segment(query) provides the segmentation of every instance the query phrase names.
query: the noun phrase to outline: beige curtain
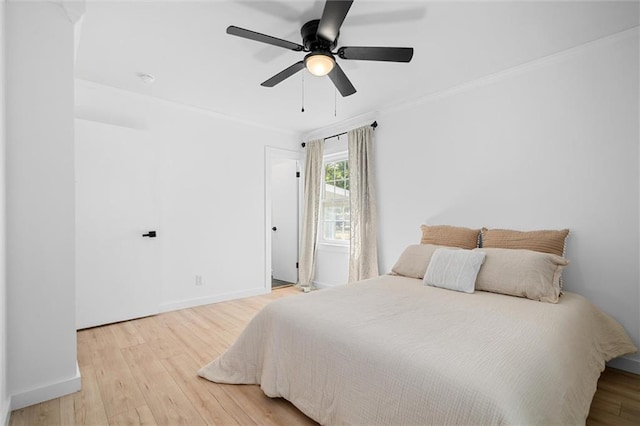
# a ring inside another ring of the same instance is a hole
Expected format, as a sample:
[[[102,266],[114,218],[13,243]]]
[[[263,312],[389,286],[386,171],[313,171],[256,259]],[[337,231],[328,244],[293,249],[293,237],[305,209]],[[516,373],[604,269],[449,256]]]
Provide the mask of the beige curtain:
[[[357,281],[378,276],[376,202],[373,166],[373,128],[368,126],[348,131],[349,168],[350,182],[350,206],[351,224],[349,270],[349,282]]]
[[[310,291],[314,275],[317,243],[319,208],[320,210],[320,200],[323,176],[323,161],[324,139],[311,141],[306,143],[306,161],[304,181],[304,193],[302,227],[301,236],[301,246],[299,264],[299,275],[298,286],[305,291]]]

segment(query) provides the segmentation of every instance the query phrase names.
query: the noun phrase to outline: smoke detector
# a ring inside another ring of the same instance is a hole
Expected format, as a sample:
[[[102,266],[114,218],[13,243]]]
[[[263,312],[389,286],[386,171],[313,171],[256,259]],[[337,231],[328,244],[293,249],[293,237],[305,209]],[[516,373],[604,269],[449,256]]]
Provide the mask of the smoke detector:
[[[138,73],[138,77],[146,84],[153,84],[155,81],[155,76],[151,74],[143,73]]]

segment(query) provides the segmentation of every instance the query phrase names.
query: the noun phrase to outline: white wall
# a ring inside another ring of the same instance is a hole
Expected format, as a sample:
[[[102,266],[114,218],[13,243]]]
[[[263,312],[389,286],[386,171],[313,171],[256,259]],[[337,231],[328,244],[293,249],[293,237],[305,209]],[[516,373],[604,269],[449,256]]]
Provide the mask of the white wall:
[[[6,3],[6,76],[7,242],[7,332],[8,392],[12,397],[12,408],[17,408],[77,390],[80,384],[76,361],[74,262],[73,99],[73,25],[62,8],[53,2]]]
[[[379,111],[376,116],[380,124],[375,133],[379,216],[379,248],[381,273],[388,272],[405,246],[419,242],[421,223],[520,229],[571,228],[566,256],[573,262],[565,271],[566,289],[584,295],[619,321],[640,348],[640,257],[639,111],[638,28],[435,94],[396,108]],[[348,254],[331,248],[319,246],[315,282],[321,286],[346,283]],[[618,363],[618,367],[640,372],[640,355],[632,355]],[[305,138],[334,133],[334,128],[317,131]]]
[[[148,130],[156,142],[160,159],[158,168],[161,205],[161,225],[158,233],[162,248],[162,310],[168,310],[267,292],[271,283],[265,283],[265,147],[271,146],[289,149],[299,149],[299,138],[290,133],[259,127],[212,113],[153,98],[78,80],[76,84],[76,113],[79,118]],[[195,286],[195,275],[203,276],[203,286]]]
[[[573,262],[566,270],[565,288],[583,295],[617,319],[640,348],[639,201],[639,78],[638,61],[639,37],[637,28],[425,99],[419,102],[379,114],[380,125],[376,131],[376,157],[379,210],[379,247],[382,272],[388,272],[405,246],[419,242],[421,223],[520,229],[571,229],[566,256]],[[637,369],[640,356],[630,356]]]
[[[5,0],[0,0],[0,424],[5,425],[9,411],[9,400],[7,392],[6,353],[6,333],[7,329],[6,324],[6,270],[5,261],[6,257],[5,212],[5,148],[6,144],[5,135],[5,24]]]

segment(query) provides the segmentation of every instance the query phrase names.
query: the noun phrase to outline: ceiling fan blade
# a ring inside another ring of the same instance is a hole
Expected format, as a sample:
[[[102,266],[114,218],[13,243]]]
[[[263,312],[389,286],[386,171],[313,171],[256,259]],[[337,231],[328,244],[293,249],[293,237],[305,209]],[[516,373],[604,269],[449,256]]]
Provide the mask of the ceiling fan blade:
[[[301,70],[305,67],[304,61],[300,61],[285,69],[262,83],[260,85],[267,87],[273,87]]]
[[[333,69],[328,75],[336,87],[343,97],[345,97],[356,93],[356,90],[340,66],[336,63]]]
[[[238,27],[234,26],[229,26],[226,31],[228,35],[229,34],[272,45],[295,51],[300,51],[304,50],[304,47],[296,43],[274,37],[260,33]]]
[[[338,56],[343,59],[352,60],[390,61],[393,62],[410,62],[413,56],[413,48],[401,47],[341,47],[338,51]]]
[[[342,24],[354,0],[327,0],[318,27],[317,34],[326,40],[331,42],[335,41],[339,33]]]

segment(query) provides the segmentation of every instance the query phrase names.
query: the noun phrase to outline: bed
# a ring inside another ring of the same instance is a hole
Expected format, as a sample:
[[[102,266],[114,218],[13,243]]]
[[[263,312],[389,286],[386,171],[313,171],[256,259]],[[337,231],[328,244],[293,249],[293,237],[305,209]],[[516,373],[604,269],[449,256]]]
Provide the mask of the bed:
[[[226,352],[199,371],[199,376],[218,383],[258,384],[268,397],[284,397],[308,416],[322,424],[385,424],[404,425],[427,424],[584,424],[599,376],[607,360],[637,350],[620,325],[580,295],[566,292],[557,304],[480,291],[470,294],[425,286],[421,279],[385,275],[356,283],[274,301],[257,314],[237,340]]]

